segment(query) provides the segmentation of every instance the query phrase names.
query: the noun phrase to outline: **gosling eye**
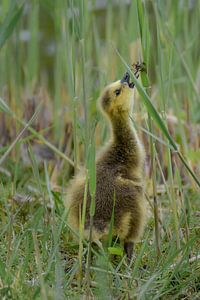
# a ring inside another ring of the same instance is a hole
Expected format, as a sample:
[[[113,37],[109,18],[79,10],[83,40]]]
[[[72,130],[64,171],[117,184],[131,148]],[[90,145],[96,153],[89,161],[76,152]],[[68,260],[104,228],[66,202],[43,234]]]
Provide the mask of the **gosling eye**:
[[[114,90],[116,91],[114,92],[116,96],[120,95],[121,91],[121,89],[116,89],[118,90]]]

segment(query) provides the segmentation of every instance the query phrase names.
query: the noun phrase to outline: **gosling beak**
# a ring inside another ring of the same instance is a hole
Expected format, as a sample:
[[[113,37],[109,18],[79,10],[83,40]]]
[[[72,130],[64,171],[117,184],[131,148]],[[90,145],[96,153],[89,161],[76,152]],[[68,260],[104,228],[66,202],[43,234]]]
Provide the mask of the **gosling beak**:
[[[120,82],[123,83],[127,83],[130,88],[133,88],[134,87],[134,83],[132,82],[130,82],[130,76],[128,72],[127,71],[123,77]]]
[[[125,83],[125,82],[129,84],[130,76],[128,72],[127,71],[121,80],[121,83]]]

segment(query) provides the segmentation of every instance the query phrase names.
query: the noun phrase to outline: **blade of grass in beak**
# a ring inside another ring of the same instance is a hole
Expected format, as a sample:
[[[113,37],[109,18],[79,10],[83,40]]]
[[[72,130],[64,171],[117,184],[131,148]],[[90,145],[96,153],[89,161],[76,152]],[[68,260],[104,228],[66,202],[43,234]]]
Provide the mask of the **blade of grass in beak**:
[[[135,128],[137,128],[142,131],[147,135],[151,137],[156,141],[157,141],[162,144],[168,148],[172,150],[174,150],[174,149],[171,144],[170,144],[167,142],[166,142],[152,133],[148,130],[137,124],[136,123],[130,115],[130,118],[133,123]]]
[[[131,69],[127,63],[116,48],[114,48],[117,54],[121,60],[124,65],[131,75],[133,81],[141,97],[141,99],[146,107],[150,115],[157,124],[159,128],[164,135],[168,140],[173,147],[174,151],[178,153],[177,154],[184,165],[199,187],[200,187],[200,180],[189,166],[185,159],[183,155],[179,152],[178,147],[174,140],[169,133],[167,128],[164,122],[161,118],[159,114],[151,101],[150,97],[148,95],[143,87],[137,79]]]

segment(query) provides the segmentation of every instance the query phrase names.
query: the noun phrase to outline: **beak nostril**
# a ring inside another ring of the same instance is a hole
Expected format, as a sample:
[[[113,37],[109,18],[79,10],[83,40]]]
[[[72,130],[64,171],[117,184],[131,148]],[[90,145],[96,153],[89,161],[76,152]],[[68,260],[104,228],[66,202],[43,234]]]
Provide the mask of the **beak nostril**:
[[[126,72],[121,81],[121,83],[124,83],[125,82],[129,84],[130,76],[128,72]]]

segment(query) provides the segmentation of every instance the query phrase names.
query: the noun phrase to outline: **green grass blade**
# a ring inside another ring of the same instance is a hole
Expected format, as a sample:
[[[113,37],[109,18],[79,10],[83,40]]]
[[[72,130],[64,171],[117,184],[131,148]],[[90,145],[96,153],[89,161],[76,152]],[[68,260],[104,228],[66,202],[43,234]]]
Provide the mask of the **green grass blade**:
[[[121,55],[117,49],[115,49],[116,52],[124,65],[127,69],[131,75],[134,83],[138,91],[141,96],[141,98],[148,111],[150,115],[157,124],[159,128],[164,135],[169,141],[173,148],[177,153],[182,162],[199,187],[200,187],[200,180],[189,166],[186,161],[186,160],[183,155],[179,152],[178,147],[174,140],[169,133],[166,126],[164,122],[161,118],[159,114],[151,101],[150,97],[148,95],[143,87],[137,79],[129,66]]]
[[[3,23],[0,28],[0,50],[4,45],[5,43],[12,33],[16,26],[16,25],[20,19],[20,18],[22,14],[24,5],[23,5],[18,8],[15,1],[13,1],[14,3],[11,2],[10,9],[6,17],[5,18]]]
[[[23,135],[26,130],[28,129],[31,124],[35,119],[37,116],[38,115],[41,104],[40,104],[33,115],[29,121],[17,136],[14,141],[13,141],[9,147],[0,159],[0,165],[4,162],[7,157],[16,144],[20,139]]]
[[[3,100],[0,97],[0,108],[4,111],[10,115],[20,124],[26,127],[26,129],[32,133],[32,135],[38,139],[51,149],[54,152],[59,156],[69,163],[72,166],[74,166],[74,162],[58,149],[51,143],[43,137],[43,136],[24,121],[17,117]],[[31,122],[33,121],[32,119]],[[42,103],[41,104],[42,106]]]

